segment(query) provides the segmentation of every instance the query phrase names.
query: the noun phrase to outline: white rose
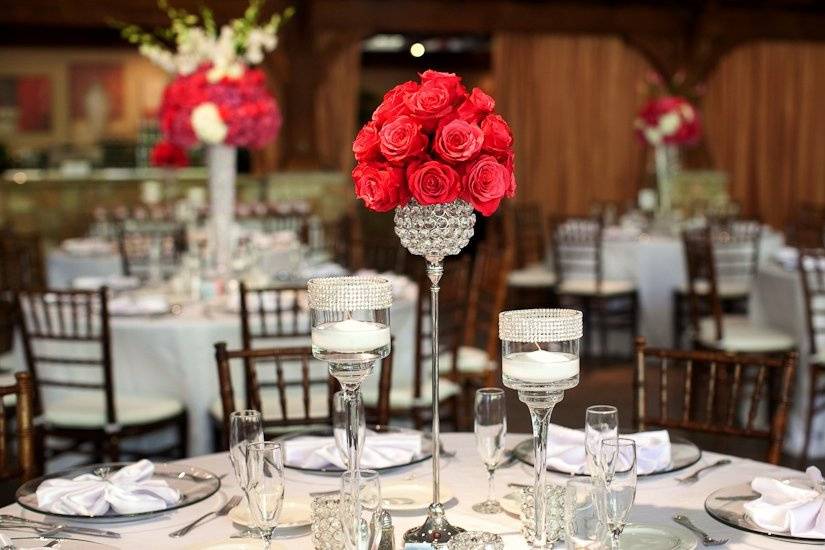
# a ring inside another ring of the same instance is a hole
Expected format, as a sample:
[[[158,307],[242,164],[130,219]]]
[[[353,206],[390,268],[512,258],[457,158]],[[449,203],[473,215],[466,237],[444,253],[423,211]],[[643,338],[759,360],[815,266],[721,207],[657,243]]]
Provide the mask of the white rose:
[[[643,133],[648,143],[652,145],[659,145],[662,141],[662,136],[659,130],[655,128],[650,127],[644,129]]]
[[[681,125],[681,120],[679,116],[676,112],[670,112],[660,117],[658,124],[658,128],[660,133],[666,136],[669,136],[677,132]]]
[[[222,143],[228,133],[228,129],[221,117],[217,107],[214,103],[206,102],[197,106],[192,112],[190,120],[194,131],[199,140],[208,144],[217,144]]]

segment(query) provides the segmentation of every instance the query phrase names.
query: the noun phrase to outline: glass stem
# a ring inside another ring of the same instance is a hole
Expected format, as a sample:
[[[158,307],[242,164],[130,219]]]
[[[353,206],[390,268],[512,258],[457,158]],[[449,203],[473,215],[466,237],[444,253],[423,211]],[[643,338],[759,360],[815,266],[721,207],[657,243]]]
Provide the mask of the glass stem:
[[[443,266],[441,261],[433,261],[427,260],[427,274],[431,284],[431,354],[432,370],[431,374],[432,392],[432,434],[433,440],[432,463],[433,485],[433,504],[440,503],[440,448],[439,385],[440,374],[439,369],[439,283],[443,274]]]
[[[488,468],[488,491],[487,502],[494,502],[494,480],[495,468]]]
[[[274,529],[269,528],[261,530],[261,534],[264,544],[264,550],[270,550],[271,546],[271,541]]]
[[[613,529],[611,533],[611,550],[618,550],[620,547],[619,542],[621,533],[621,529]]]
[[[546,494],[545,487],[549,421],[553,407],[553,403],[546,406],[530,406],[530,410],[533,432],[535,467],[534,502],[534,548],[543,548],[547,547],[546,524]]]

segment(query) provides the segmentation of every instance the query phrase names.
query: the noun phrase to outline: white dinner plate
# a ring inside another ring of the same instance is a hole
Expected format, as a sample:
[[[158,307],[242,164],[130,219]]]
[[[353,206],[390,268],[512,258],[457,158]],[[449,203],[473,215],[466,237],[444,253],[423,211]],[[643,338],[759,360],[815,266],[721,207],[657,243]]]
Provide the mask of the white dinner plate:
[[[288,529],[311,526],[311,508],[308,500],[289,500],[284,502],[280,516],[277,529]],[[231,520],[235,523],[247,527],[252,527],[254,526],[247,503],[243,502],[230,511],[228,515]]]
[[[383,508],[390,511],[415,511],[427,508],[432,503],[432,486],[428,484],[423,484],[412,481],[398,481],[382,484],[381,488],[382,504]],[[446,503],[453,499],[454,493],[447,487],[441,484],[440,493],[442,503]]]

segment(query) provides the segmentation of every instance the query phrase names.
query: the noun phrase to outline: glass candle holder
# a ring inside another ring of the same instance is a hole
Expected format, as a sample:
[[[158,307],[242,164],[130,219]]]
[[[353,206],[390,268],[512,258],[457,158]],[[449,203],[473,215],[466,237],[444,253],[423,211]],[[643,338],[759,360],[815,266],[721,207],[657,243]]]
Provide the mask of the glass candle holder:
[[[343,528],[340,517],[340,495],[336,494],[315,496],[311,504],[311,536],[314,550],[345,550]]]
[[[566,490],[564,486],[548,483],[545,487],[545,529],[546,543],[549,545],[559,540],[564,532],[564,505]],[[530,487],[522,489],[521,496],[521,506],[522,534],[527,542],[532,545],[535,540],[535,507],[534,488]]]
[[[546,463],[549,422],[553,407],[563,399],[564,391],[577,386],[579,379],[579,353],[583,327],[581,312],[567,309],[532,309],[501,312],[499,319],[499,336],[502,343],[502,376],[504,385],[518,391],[519,399],[528,406],[532,419],[535,475],[534,492],[534,539],[531,544],[535,548],[552,548],[552,542],[547,539],[545,524],[546,516],[546,500],[539,497],[545,494]]]
[[[478,531],[464,531],[453,536],[450,540],[447,545],[448,550],[504,550],[504,544],[501,536],[493,533]]]

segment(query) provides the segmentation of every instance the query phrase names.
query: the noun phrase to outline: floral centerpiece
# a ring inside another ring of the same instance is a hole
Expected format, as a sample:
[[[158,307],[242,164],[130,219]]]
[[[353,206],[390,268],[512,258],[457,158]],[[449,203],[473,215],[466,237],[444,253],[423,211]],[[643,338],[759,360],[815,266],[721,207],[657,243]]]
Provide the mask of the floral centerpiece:
[[[385,212],[395,209],[395,231],[404,247],[413,254],[423,256],[427,262],[427,274],[431,282],[431,324],[433,330],[431,362],[433,439],[439,441],[439,410],[438,285],[443,273],[443,258],[459,253],[472,237],[476,211],[485,216],[493,215],[505,197],[513,197],[516,190],[514,171],[513,135],[507,122],[495,112],[494,99],[477,87],[468,92],[456,74],[428,70],[420,75],[420,82],[410,81],[398,85],[388,91],[368,122],[358,132],[352,148],[357,164],[352,173],[356,194],[370,210]],[[404,543],[445,543],[462,529],[448,523],[440,498],[440,445],[433,445],[433,499],[424,525],[405,532]]]
[[[658,187],[660,212],[667,212],[671,209],[670,177],[680,169],[679,154],[679,147],[696,144],[701,138],[701,124],[698,111],[687,97],[678,92],[684,80],[683,75],[677,74],[667,90],[663,90],[663,81],[657,74],[648,77],[650,99],[643,105],[634,122],[634,126],[637,136],[641,142],[653,148]]]
[[[277,102],[267,89],[265,73],[253,66],[262,62],[265,54],[277,47],[277,32],[282,22],[292,16],[291,8],[264,21],[259,21],[264,0],[252,0],[244,15],[218,27],[211,11],[204,7],[198,15],[168,6],[164,0],[158,3],[170,18],[171,27],[151,34],[134,25],[123,26],[122,33],[127,40],[139,46],[140,53],[174,76],[164,91],[159,111],[160,128],[163,137],[151,154],[152,164],[168,167],[185,165],[184,150],[200,144],[206,145],[211,199],[211,218],[213,229],[212,249],[218,272],[226,274],[231,256],[231,230],[233,221],[236,147],[260,148],[274,141],[281,126],[281,117]]]

